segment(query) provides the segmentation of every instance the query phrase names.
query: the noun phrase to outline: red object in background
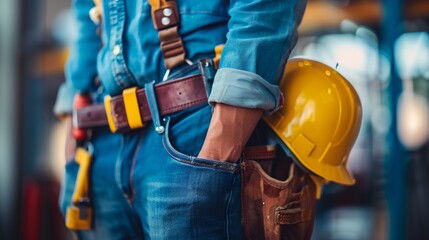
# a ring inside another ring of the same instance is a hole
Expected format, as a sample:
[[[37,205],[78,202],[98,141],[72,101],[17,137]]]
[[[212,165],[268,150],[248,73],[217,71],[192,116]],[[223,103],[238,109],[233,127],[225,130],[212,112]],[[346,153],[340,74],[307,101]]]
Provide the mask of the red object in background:
[[[84,107],[85,107],[91,104],[91,100],[89,96],[88,95],[80,94],[76,94],[74,100],[74,108],[77,109]],[[78,128],[73,128],[72,133],[73,133],[73,137],[78,141],[83,141],[87,138],[88,132],[87,134],[87,130]]]
[[[38,223],[40,222],[41,202],[41,187],[34,181],[28,181],[24,187],[24,220],[23,218],[24,224],[24,229],[23,240],[36,240],[40,239],[40,227]]]
[[[44,177],[39,179],[35,178],[25,181],[24,188],[23,214],[22,239],[25,240],[51,240],[66,239],[66,229],[64,223],[64,219],[59,209],[58,202],[60,186],[58,182],[53,179]]]

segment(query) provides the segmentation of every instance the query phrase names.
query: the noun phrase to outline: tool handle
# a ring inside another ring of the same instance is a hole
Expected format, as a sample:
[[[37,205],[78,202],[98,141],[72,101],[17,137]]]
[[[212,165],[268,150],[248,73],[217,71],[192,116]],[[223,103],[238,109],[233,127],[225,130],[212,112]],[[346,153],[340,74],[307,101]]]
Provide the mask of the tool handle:
[[[76,152],[75,159],[75,160],[79,165],[79,169],[75,185],[75,189],[72,197],[72,201],[73,203],[77,203],[79,202],[83,199],[89,199],[89,178],[90,172],[89,172],[91,164],[92,159],[92,155],[87,151],[83,148],[78,148]]]

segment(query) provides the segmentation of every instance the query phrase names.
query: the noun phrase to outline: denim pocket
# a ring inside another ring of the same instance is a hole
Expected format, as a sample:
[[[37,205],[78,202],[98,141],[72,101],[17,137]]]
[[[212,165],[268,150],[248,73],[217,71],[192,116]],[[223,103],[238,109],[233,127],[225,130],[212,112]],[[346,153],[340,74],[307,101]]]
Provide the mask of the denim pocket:
[[[210,106],[206,106],[186,115],[186,117],[178,116],[171,118],[170,117],[166,118],[166,130],[162,139],[165,150],[174,160],[190,165],[210,168],[232,172],[239,172],[239,163],[224,162],[216,160],[199,158],[196,156],[199,152],[203,144],[208,128],[211,116],[211,110]]]

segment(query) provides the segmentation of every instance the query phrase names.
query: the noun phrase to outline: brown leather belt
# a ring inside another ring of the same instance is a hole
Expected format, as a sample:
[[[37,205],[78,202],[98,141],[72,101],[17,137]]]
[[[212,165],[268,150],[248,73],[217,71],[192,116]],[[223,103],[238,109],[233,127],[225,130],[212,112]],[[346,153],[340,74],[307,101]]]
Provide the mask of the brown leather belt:
[[[158,106],[161,117],[162,116],[177,112],[185,109],[202,104],[207,103],[207,96],[203,79],[202,74],[198,74],[178,79],[160,83],[155,85],[155,92],[157,99]],[[77,109],[74,112],[74,126],[78,128],[90,128],[109,125],[104,104],[95,104],[89,106]],[[111,98],[111,108],[113,121],[118,131],[130,130],[127,118],[123,97],[121,96],[117,96]],[[145,89],[139,89],[136,94],[142,122],[147,122],[152,119],[145,91]]]

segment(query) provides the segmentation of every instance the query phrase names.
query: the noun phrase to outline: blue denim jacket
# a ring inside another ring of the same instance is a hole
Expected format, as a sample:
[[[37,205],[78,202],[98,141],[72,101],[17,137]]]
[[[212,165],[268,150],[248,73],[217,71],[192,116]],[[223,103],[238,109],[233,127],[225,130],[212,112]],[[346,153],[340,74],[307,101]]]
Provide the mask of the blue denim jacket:
[[[179,30],[184,42],[188,59],[194,61],[200,58],[214,56],[214,46],[225,42],[219,69],[216,74],[209,102],[220,102],[240,107],[257,108],[273,111],[279,106],[281,94],[278,85],[286,61],[297,39],[297,27],[302,17],[307,0],[176,0],[179,9],[181,24]],[[78,24],[78,36],[71,48],[71,52],[66,67],[66,81],[60,89],[55,109],[56,113],[71,112],[73,95],[76,91],[87,92],[95,91],[96,87],[94,79],[98,75],[107,94],[114,95],[120,94],[124,88],[137,85],[141,86],[150,81],[161,81],[165,70],[157,32],[153,25],[150,12],[151,8],[147,0],[103,0],[103,9],[102,34],[101,39],[96,33],[97,26],[90,20],[89,11],[94,5],[93,0],[73,0],[73,7]]]

